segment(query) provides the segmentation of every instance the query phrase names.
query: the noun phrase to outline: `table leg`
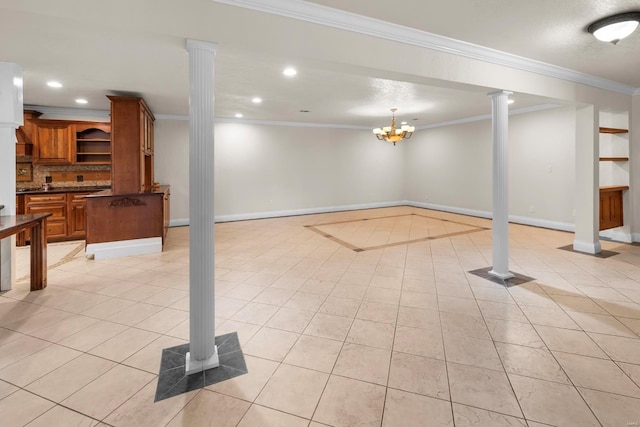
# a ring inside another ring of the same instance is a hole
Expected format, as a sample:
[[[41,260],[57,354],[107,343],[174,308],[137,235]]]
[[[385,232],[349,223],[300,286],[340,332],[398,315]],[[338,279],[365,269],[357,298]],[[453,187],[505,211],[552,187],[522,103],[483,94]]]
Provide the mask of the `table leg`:
[[[31,229],[30,260],[31,279],[30,286],[31,291],[44,289],[47,285],[47,253],[46,248],[47,244],[46,231],[46,218],[44,218]]]

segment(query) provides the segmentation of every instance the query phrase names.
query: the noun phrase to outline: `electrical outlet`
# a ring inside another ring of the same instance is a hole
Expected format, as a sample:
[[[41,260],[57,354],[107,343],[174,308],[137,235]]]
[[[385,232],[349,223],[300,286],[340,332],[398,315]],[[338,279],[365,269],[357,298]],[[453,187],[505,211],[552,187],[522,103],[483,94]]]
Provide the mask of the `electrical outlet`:
[[[531,205],[529,209],[530,214],[531,213],[534,213],[535,211],[535,206],[533,205]]]
[[[425,201],[428,200],[428,195],[425,195],[424,198]]]
[[[76,178],[77,178],[77,182],[83,182],[83,175],[77,175]]]
[[[553,168],[552,165],[548,165],[547,170],[548,173],[552,173],[553,172]]]
[[[271,200],[268,200],[269,207],[270,206],[274,205],[273,204],[273,200],[269,199]]]
[[[45,176],[45,183],[52,183],[52,177],[50,176]]]

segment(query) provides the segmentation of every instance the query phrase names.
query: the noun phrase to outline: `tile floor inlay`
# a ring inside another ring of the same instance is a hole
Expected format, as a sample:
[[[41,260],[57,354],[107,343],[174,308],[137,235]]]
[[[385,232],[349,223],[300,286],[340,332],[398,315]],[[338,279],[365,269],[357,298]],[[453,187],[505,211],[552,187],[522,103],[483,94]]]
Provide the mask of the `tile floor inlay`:
[[[338,427],[353,426],[506,427],[624,426],[640,421],[640,246],[601,240],[602,249],[620,254],[606,259],[558,249],[574,240],[572,233],[509,223],[510,260],[513,270],[537,279],[518,286],[503,286],[468,272],[491,266],[492,238],[491,220],[405,206],[245,221],[216,224],[216,331],[220,353],[239,356],[241,348],[245,358],[191,377],[183,376],[189,336],[189,285],[189,227],[170,227],[162,253],[101,260],[86,259],[83,251],[75,253],[80,242],[48,244],[48,288],[37,292],[29,292],[29,246],[16,248],[17,280],[13,289],[0,293],[0,426],[93,425],[119,427],[165,427],[213,425],[217,427]],[[207,380],[230,371],[238,376],[201,388]],[[234,332],[240,344],[224,348],[220,339]],[[158,401],[153,400],[190,387],[198,389]],[[167,356],[159,378],[163,348]],[[352,249],[331,238],[336,237],[358,249]],[[306,226],[313,223],[321,233]]]
[[[489,228],[465,223],[449,219],[443,219],[413,212],[408,214],[359,219],[306,225],[304,227],[328,239],[356,252],[361,252],[374,250],[444,238],[448,238],[488,230]],[[392,237],[390,231],[397,228],[409,228],[397,241]]]
[[[492,269],[492,267],[487,267],[469,271],[468,272],[482,278],[493,282],[501,285],[507,287],[517,286],[526,283],[535,281],[536,279],[531,277],[520,274],[516,272],[511,272],[515,277],[507,279],[501,279],[492,275],[489,273]]]
[[[156,402],[194,390],[218,383],[248,373],[245,361],[236,332],[215,337],[218,352],[220,365],[215,368],[185,376],[185,360],[186,354],[189,350],[189,343],[169,348],[163,350],[161,364],[155,398]]]

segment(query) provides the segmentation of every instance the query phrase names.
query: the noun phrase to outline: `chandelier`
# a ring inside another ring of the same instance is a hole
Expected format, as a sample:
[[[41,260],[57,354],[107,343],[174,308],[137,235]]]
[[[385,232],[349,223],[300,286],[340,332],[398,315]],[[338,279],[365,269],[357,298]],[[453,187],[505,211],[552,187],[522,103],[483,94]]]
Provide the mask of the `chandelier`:
[[[395,112],[397,111],[397,108],[392,108],[391,110],[393,115],[392,120],[391,126],[387,126],[382,128],[377,128],[373,129],[373,132],[376,136],[378,140],[382,140],[390,142],[393,142],[394,146],[399,141],[410,138],[415,130],[415,127],[404,124],[398,129],[396,126]]]

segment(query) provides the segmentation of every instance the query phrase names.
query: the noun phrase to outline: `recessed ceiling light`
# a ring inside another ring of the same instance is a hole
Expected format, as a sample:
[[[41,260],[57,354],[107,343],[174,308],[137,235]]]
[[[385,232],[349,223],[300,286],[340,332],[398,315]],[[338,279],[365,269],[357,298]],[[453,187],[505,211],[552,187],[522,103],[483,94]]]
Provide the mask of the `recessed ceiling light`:
[[[85,99],[83,98],[79,98],[75,100],[76,103],[81,104],[86,104],[89,102]]]
[[[509,99],[508,102],[508,104],[514,104],[515,100],[511,99]]]
[[[235,116],[237,118],[242,118],[243,116],[243,114],[241,113],[236,113]]]
[[[297,74],[297,70],[291,67],[288,67],[283,70],[283,74],[286,76],[291,77],[296,75]]]
[[[254,97],[253,99],[252,97],[252,102],[258,104],[262,102],[262,99],[259,97]]]
[[[62,84],[60,82],[56,81],[49,81],[48,83],[47,81],[47,86],[51,87],[52,88],[61,88],[62,86]]]
[[[408,122],[405,121],[401,122],[401,125],[406,125],[407,123]]]

